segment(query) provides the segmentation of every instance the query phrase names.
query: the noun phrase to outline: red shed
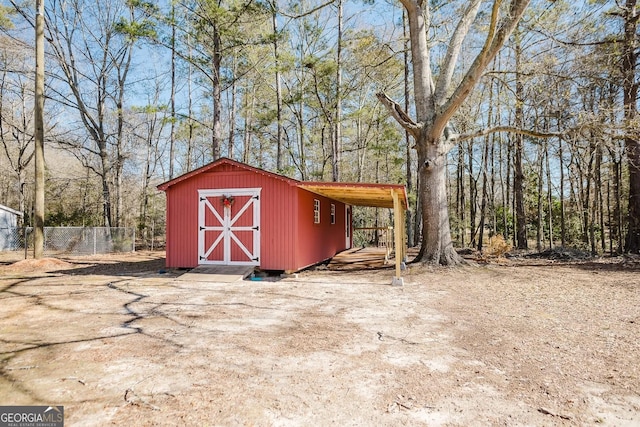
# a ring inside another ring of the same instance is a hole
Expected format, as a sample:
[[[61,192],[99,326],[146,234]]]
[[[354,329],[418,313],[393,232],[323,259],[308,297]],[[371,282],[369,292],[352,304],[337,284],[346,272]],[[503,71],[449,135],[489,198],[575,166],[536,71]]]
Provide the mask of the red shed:
[[[159,190],[165,191],[167,199],[166,244],[166,267],[192,268],[201,264],[254,265],[264,270],[296,271],[331,258],[337,253],[351,247],[351,205],[394,207],[393,199],[407,209],[405,186],[392,185],[303,182],[257,168],[226,158],[222,158],[158,186]]]

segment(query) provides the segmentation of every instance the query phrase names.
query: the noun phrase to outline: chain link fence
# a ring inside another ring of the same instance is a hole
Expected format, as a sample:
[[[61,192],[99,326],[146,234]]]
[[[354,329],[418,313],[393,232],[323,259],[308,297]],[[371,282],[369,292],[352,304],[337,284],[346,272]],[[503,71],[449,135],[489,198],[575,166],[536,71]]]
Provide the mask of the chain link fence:
[[[88,255],[135,251],[135,228],[120,227],[44,227],[44,252],[45,256],[66,255]],[[0,228],[0,251],[26,251],[33,246],[33,227],[20,228],[10,227],[8,228]]]

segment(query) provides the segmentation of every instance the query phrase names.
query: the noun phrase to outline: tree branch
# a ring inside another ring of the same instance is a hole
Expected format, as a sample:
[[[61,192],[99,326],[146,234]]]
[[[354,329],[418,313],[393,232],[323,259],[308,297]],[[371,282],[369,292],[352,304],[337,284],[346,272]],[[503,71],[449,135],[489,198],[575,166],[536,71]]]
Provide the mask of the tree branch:
[[[423,122],[430,121],[434,114],[435,103],[433,98],[435,87],[431,65],[431,56],[429,43],[427,38],[427,34],[430,23],[430,1],[416,0],[400,0],[406,10],[409,27],[411,51],[411,60],[413,72],[415,113],[418,121]]]
[[[335,0],[330,0],[308,11],[295,15],[291,15],[287,14],[280,10],[279,13],[283,16],[293,19],[298,19],[312,14],[324,8],[333,4]]]
[[[436,115],[436,120],[434,124],[434,130],[436,134],[440,134],[444,129],[446,125],[468,96],[477,84],[486,67],[495,57],[504,43],[514,30],[528,5],[530,0],[512,0],[509,9],[508,15],[502,19],[498,19],[500,1],[496,0],[492,12],[491,21],[485,43],[482,49],[453,93],[447,101],[443,103]]]
[[[380,92],[375,95],[379,100],[387,109],[397,122],[405,129],[417,140],[423,126],[417,123],[412,119],[409,116],[398,103],[393,100],[384,93]]]
[[[435,96],[437,105],[441,105],[444,101],[447,94],[456,65],[459,57],[463,42],[469,30],[477,15],[482,0],[473,0],[467,7],[454,32],[449,43],[441,71],[436,82]]]
[[[514,133],[537,138],[541,138],[562,137],[566,136],[566,133],[558,132],[543,132],[532,130],[524,129],[508,126],[496,126],[496,127],[485,129],[470,133],[453,136],[451,139],[457,142],[488,135],[493,133],[504,132]]]

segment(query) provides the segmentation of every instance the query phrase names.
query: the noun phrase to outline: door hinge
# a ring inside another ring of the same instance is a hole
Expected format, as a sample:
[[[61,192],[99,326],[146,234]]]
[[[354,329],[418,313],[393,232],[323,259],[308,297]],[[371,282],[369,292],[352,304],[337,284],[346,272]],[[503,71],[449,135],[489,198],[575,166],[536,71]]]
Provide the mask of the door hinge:
[[[253,230],[259,231],[259,226],[254,226],[256,227],[252,227]]]

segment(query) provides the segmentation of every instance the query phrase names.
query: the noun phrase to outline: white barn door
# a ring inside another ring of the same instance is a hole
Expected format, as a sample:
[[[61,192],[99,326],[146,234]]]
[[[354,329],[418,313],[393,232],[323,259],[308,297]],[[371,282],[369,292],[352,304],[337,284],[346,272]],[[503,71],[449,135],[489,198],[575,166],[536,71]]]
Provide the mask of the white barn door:
[[[236,189],[198,190],[199,204],[198,217],[198,252],[199,264],[240,265],[260,265],[260,188],[243,188]]]

